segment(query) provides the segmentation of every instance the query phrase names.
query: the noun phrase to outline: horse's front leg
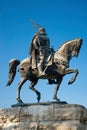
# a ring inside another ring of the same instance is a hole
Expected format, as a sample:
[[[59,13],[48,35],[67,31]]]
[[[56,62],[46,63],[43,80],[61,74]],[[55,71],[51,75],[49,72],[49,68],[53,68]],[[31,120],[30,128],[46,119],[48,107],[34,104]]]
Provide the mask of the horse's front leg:
[[[20,97],[20,93],[22,86],[27,80],[26,78],[22,78],[20,82],[18,84],[18,88],[16,100],[19,102],[17,103],[23,103],[23,102]]]
[[[74,73],[74,75],[68,83],[69,84],[71,84],[75,81],[78,74],[79,73],[77,69],[71,69],[67,68],[65,71],[65,74],[69,74]]]
[[[40,101],[41,97],[41,96],[40,92],[35,89],[34,87],[37,83],[38,79],[37,79],[33,81],[32,80],[30,86],[28,87],[36,93],[38,102]]]
[[[61,83],[63,79],[63,77],[62,77],[58,79],[57,80],[57,81],[54,93],[53,99],[57,101],[57,102],[61,102],[60,101],[57,97],[57,93],[59,89]]]

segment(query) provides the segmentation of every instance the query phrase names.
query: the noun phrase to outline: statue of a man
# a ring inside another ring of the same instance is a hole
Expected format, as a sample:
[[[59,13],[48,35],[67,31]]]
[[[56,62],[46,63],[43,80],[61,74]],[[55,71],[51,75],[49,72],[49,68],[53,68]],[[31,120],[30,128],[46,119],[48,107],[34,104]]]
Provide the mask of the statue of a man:
[[[39,30],[40,31],[36,34],[34,36],[31,43],[30,48],[30,52],[32,63],[32,69],[38,68],[39,73],[39,77],[40,76],[44,75],[43,67],[46,63],[48,57],[50,53],[50,41],[48,37],[47,36],[46,30],[42,27],[40,27]]]

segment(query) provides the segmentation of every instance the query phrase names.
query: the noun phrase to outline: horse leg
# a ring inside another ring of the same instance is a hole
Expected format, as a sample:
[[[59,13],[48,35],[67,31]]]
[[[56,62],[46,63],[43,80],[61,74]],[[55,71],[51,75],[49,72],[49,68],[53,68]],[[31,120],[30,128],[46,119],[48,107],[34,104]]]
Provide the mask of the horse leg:
[[[57,80],[57,81],[54,93],[53,99],[57,101],[57,102],[61,102],[60,101],[57,97],[57,93],[59,89],[59,87],[63,79],[63,77],[62,77],[58,79]]]
[[[17,96],[16,100],[20,103],[24,103],[23,102],[20,97],[20,93],[22,86],[27,80],[26,78],[22,78],[20,82],[18,83],[18,87]]]
[[[67,68],[65,71],[65,74],[69,74],[74,73],[74,75],[68,83],[69,84],[71,84],[75,81],[78,74],[79,73],[77,69],[71,69]]]
[[[38,79],[34,81],[31,81],[31,83],[29,87],[29,88],[35,92],[36,93],[38,102],[40,101],[41,97],[41,96],[40,92],[35,89],[34,87],[37,83]]]

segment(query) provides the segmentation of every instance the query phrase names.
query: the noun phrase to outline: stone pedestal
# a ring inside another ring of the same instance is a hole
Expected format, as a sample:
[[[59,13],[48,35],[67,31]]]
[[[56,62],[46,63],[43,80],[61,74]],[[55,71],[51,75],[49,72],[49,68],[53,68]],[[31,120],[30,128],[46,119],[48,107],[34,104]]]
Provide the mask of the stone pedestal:
[[[51,103],[45,104],[46,103],[42,104],[34,104],[27,106],[20,106],[11,108],[1,109],[0,110],[0,130],[87,130],[87,109],[84,107],[80,105],[70,104],[63,104]]]

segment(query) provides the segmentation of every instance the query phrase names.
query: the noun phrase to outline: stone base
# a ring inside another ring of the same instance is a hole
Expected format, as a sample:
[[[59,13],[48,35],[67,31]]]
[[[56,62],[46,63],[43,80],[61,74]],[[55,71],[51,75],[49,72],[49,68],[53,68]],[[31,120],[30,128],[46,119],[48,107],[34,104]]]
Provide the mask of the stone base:
[[[53,102],[53,103],[48,102],[46,103],[38,104],[32,104],[28,106],[20,107],[22,106],[16,107],[14,107],[6,109],[0,109],[0,130],[87,130],[87,110],[84,106],[73,104],[68,104],[64,103],[58,104],[57,102]]]
[[[45,105],[58,104],[67,104],[67,102],[65,101],[61,101],[59,102],[43,102],[31,103],[17,103],[10,106],[13,107],[21,107],[30,106],[34,106],[37,105],[35,106],[40,105]]]

